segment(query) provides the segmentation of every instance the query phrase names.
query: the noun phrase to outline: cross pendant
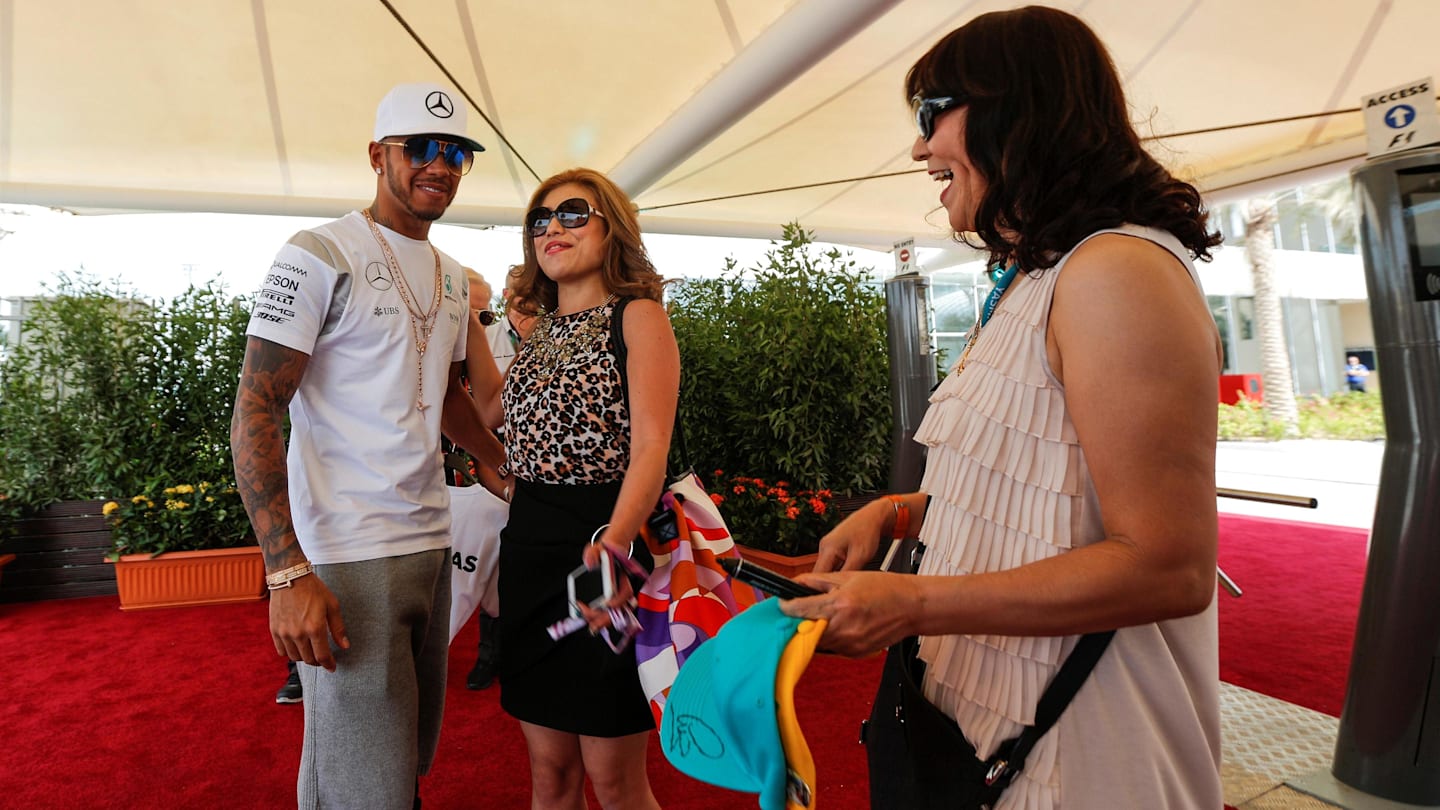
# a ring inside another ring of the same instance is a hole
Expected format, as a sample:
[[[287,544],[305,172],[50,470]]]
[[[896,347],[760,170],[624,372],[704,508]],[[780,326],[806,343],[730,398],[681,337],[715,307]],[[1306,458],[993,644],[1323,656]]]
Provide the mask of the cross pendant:
[[[418,411],[422,412],[428,408],[427,404],[417,399],[416,406]]]

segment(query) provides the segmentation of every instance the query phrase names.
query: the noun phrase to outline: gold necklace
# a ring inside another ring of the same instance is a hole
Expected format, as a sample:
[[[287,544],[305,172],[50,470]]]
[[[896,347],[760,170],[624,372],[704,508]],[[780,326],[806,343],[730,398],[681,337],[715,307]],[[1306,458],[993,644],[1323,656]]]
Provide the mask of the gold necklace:
[[[567,364],[578,349],[592,345],[606,324],[606,308],[615,298],[613,292],[599,305],[592,310],[588,318],[563,340],[556,340],[552,333],[554,314],[551,310],[542,310],[528,339],[523,345],[532,354],[537,370],[537,379],[540,385],[546,385],[558,369]]]
[[[973,325],[969,336],[963,349],[958,362],[957,373],[965,369],[968,357],[978,338],[978,335],[981,329],[981,325],[978,321]]]
[[[958,362],[956,372],[963,371],[967,364],[968,356],[978,340],[978,335],[998,306],[999,302],[1013,281],[1019,269],[1013,262],[1007,265],[998,265],[989,272],[995,284],[985,301],[984,306],[971,330]]]
[[[417,386],[416,409],[423,412],[428,406],[423,400],[423,361],[439,313],[442,295],[441,288],[441,262],[439,254],[433,245],[429,245],[435,260],[432,302],[428,311],[421,312],[413,301],[406,278],[390,246],[380,231],[369,210],[365,209],[362,213],[371,231],[378,243],[394,278],[395,287],[409,315],[413,340],[417,355]]]

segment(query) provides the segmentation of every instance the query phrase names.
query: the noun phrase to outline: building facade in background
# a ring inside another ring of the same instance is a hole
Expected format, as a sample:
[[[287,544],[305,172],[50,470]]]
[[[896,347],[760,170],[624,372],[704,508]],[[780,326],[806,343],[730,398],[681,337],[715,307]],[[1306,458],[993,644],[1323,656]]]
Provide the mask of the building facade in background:
[[[1378,390],[1382,374],[1375,366],[1374,339],[1362,260],[1358,250],[1356,216],[1347,176],[1329,182],[1294,189],[1276,196],[1275,277],[1281,296],[1286,341],[1297,395],[1326,395],[1345,390],[1346,356],[1355,354],[1373,373],[1367,383]],[[1197,268],[1224,345],[1224,374],[1261,374],[1259,338],[1255,323],[1253,283],[1243,250],[1245,201],[1221,204],[1212,210],[1212,225],[1220,230],[1225,240],[1211,263],[1198,262]],[[974,262],[940,270],[931,275],[935,340],[947,367],[958,356],[986,295],[993,286],[982,264]]]

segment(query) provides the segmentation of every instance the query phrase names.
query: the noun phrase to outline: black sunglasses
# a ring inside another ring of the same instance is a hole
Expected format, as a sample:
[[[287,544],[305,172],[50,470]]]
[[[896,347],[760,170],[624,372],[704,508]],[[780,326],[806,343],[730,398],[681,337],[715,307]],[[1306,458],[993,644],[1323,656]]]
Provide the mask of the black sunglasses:
[[[547,231],[552,218],[556,219],[564,229],[570,230],[586,226],[592,215],[603,217],[604,215],[583,198],[571,198],[557,204],[553,210],[543,206],[532,209],[526,216],[524,221],[527,232],[533,238],[543,236]]]
[[[442,158],[445,166],[452,175],[463,176],[473,167],[474,151],[468,146],[427,136],[420,135],[407,138],[402,141],[392,140],[382,140],[377,142],[383,145],[398,146],[403,147],[403,154],[409,161],[411,169],[419,169],[429,165],[438,158]]]
[[[941,97],[923,98],[918,94],[911,99],[911,107],[914,112],[917,128],[922,139],[928,142],[934,134],[934,122],[940,113],[962,105],[962,101],[954,97]]]

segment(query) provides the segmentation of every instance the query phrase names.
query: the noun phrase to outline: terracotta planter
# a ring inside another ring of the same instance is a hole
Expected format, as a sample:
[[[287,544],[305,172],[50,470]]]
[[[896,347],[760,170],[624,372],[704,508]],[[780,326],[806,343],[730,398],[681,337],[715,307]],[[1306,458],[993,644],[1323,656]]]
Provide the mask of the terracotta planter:
[[[736,548],[740,551],[742,558],[784,575],[793,577],[798,574],[812,572],[819,554],[813,553],[797,556],[788,556],[752,548],[737,543]]]
[[[113,561],[121,610],[136,610],[164,607],[258,601],[265,597],[263,557],[258,546],[165,553],[155,558],[147,554],[125,555]]]

